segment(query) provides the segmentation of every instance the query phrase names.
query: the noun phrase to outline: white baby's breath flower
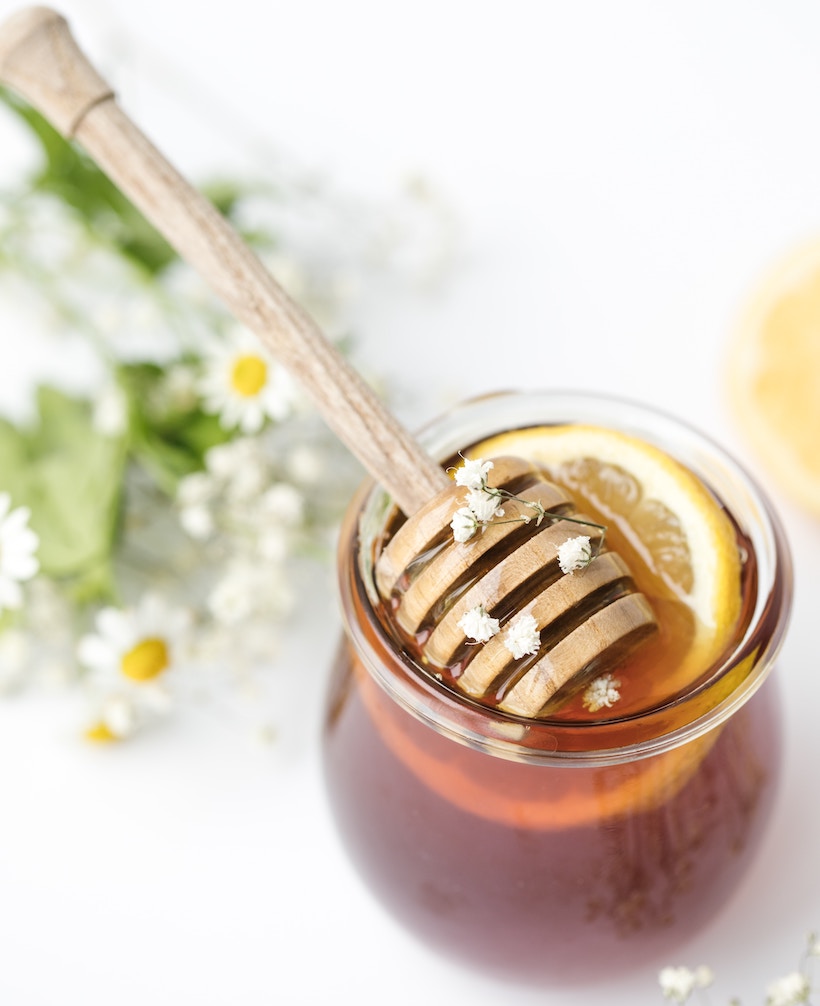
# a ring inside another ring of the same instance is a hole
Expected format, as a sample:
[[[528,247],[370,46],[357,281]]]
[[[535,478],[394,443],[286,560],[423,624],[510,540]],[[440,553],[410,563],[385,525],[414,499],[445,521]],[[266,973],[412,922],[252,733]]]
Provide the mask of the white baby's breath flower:
[[[203,541],[209,538],[214,534],[216,527],[213,515],[206,505],[195,505],[180,509],[179,518],[180,524],[190,537],[199,541]]]
[[[797,1006],[808,1001],[811,990],[808,978],[802,973],[795,971],[779,979],[768,986],[766,1002],[767,1006]]]
[[[288,612],[293,606],[293,595],[284,572],[281,568],[248,560],[238,560],[230,565],[226,573],[219,581],[208,596],[207,605],[214,618],[223,625],[235,626],[254,615],[265,613],[271,616],[280,617]]]
[[[505,648],[510,652],[515,659],[519,659],[526,655],[534,654],[540,646],[540,634],[536,620],[530,613],[524,613],[510,623],[505,630],[504,643]]]
[[[695,973],[687,967],[682,966],[678,967],[666,967],[661,970],[658,977],[660,986],[664,997],[678,1003],[685,1003],[696,987],[696,980]]]
[[[176,502],[179,509],[179,520],[186,533],[196,540],[205,540],[215,532],[215,521],[209,505],[216,495],[217,487],[215,479],[206,472],[196,472],[183,477],[180,481],[177,489]]]
[[[582,700],[583,704],[589,711],[594,712],[610,707],[620,700],[620,691],[621,681],[609,673],[606,673],[595,678],[585,689]]]
[[[226,443],[211,448],[206,452],[205,461],[207,472],[215,478],[218,483],[227,484],[240,479],[247,470],[256,470],[261,474],[260,484],[267,480],[270,466],[270,461],[259,437],[255,436],[238,437]]]
[[[291,478],[303,485],[316,485],[322,478],[325,471],[325,464],[320,451],[307,445],[298,445],[291,450],[286,458],[286,468]]]
[[[482,605],[478,605],[465,613],[457,623],[464,633],[466,637],[480,643],[486,642],[499,631],[499,620],[490,616]]]
[[[472,490],[482,489],[485,485],[488,472],[494,467],[493,462],[480,459],[464,459],[464,464],[456,470],[454,476],[456,485]]]
[[[503,516],[504,510],[498,504],[498,498],[485,490],[479,489],[470,491],[466,498],[466,504],[480,523],[487,523],[495,517]]]
[[[593,558],[590,536],[580,535],[568,539],[558,547],[558,562],[563,573],[570,574],[587,566]]]
[[[474,536],[478,528],[479,523],[474,513],[470,508],[465,506],[458,509],[455,513],[451,521],[450,526],[453,532],[454,540],[460,543],[464,543]]]
[[[715,978],[713,970],[708,965],[699,965],[695,970],[694,974],[696,987],[704,989],[710,987],[714,982]]]
[[[170,410],[180,412],[187,411],[195,406],[197,398],[197,377],[193,368],[185,364],[174,364],[169,367],[165,373],[160,386],[160,393],[163,399],[163,404]]]
[[[28,634],[18,629],[9,628],[0,633],[0,694],[12,691],[22,685],[26,669],[30,666],[33,658],[31,641]]]
[[[94,404],[92,419],[92,423],[95,430],[102,435],[113,438],[121,436],[126,430],[128,423],[128,404],[125,394],[117,384],[111,383],[104,388],[98,396]]]
[[[297,397],[296,389],[289,375],[247,331],[241,329],[238,334],[212,355],[200,386],[206,411],[219,414],[222,425],[228,429],[238,428],[247,434],[259,432],[268,417],[281,422],[293,412]]]
[[[176,499],[177,503],[183,507],[200,505],[210,502],[216,494],[217,485],[214,479],[207,472],[195,472],[185,476],[180,480],[177,488]]]
[[[39,563],[35,556],[39,543],[39,538],[28,526],[31,511],[26,507],[18,507],[12,511],[10,494],[0,491],[0,612],[7,609],[18,609],[22,606],[23,596],[20,584],[34,577],[39,569]]]
[[[288,558],[291,548],[291,537],[287,529],[281,526],[274,525],[266,527],[259,532],[257,539],[257,545],[260,556],[269,562],[282,563]]]
[[[262,508],[266,515],[280,522],[286,526],[298,525],[304,517],[305,503],[304,496],[292,485],[280,482],[270,487],[263,495],[261,500]]]

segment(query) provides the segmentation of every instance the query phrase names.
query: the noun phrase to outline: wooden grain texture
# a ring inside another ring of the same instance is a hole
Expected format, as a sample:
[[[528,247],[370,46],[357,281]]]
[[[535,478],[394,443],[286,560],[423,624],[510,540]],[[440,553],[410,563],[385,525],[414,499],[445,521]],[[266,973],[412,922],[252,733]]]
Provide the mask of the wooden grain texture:
[[[442,599],[447,599],[466,577],[479,577],[488,587],[493,568],[498,559],[487,558],[488,554],[512,536],[522,531],[525,520],[533,519],[533,511],[527,506],[527,502],[540,502],[548,509],[566,502],[566,495],[553,484],[541,481],[522,491],[517,499],[503,501],[504,516],[486,525],[471,539],[463,543],[455,542],[451,537],[446,546],[427,563],[407,588],[395,613],[396,621],[411,636],[419,630]]]
[[[414,513],[448,482],[447,476],[391,414],[345,358],[327,340],[309,314],[286,295],[252,251],[211,204],[184,179],[121,110],[110,90],[74,43],[64,17],[41,6],[17,14],[0,31],[0,75],[67,135],[73,136],[184,258],[199,272],[239,320],[252,330],[280,363],[302,384],[331,428],[408,515]]]
[[[551,649],[519,680],[498,705],[501,710],[525,717],[535,717],[551,697],[581,670],[593,665],[599,675],[617,665],[645,638],[657,627],[650,605],[642,594],[632,593],[619,598],[611,604],[597,611]]]
[[[457,650],[465,644],[467,638],[458,623],[464,614],[480,604],[493,617],[506,616],[510,597],[516,595],[535,579],[539,591],[554,585],[552,597],[566,596],[566,602],[550,612],[551,619],[560,617],[565,607],[570,607],[587,593],[597,588],[596,580],[601,556],[581,574],[568,577],[563,574],[558,564],[558,547],[569,538],[579,533],[578,526],[568,521],[560,520],[554,523],[543,525],[539,531],[524,541],[522,545],[498,561],[441,616],[425,644],[425,656],[433,663],[443,668],[451,663]],[[592,548],[597,550],[602,536],[601,529],[588,528]],[[491,640],[481,651],[483,657],[494,650]],[[547,623],[549,618],[539,624],[539,632]],[[590,569],[594,569],[596,576],[586,576]],[[522,612],[532,609],[530,603]]]
[[[387,599],[408,567],[445,535],[451,534],[448,529],[456,510],[463,505],[467,490],[451,481],[448,486],[433,498],[397,530],[380,554],[376,566],[376,584],[382,597]],[[535,470],[530,462],[518,458],[505,456],[492,459],[494,465],[487,482],[496,488],[502,488],[528,475],[535,476]]]

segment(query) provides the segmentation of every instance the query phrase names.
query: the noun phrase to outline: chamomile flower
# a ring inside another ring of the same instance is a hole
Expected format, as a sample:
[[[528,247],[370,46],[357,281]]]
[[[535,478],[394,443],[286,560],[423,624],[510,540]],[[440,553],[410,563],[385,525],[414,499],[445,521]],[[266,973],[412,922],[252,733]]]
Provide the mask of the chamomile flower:
[[[200,388],[206,411],[219,414],[222,425],[228,429],[238,428],[245,434],[257,433],[268,418],[280,421],[286,419],[293,411],[297,398],[295,386],[286,371],[275,361],[249,332],[241,330],[226,345],[215,352],[208,363]]]
[[[95,631],[80,638],[77,652],[79,662],[91,672],[93,685],[100,695],[98,723],[88,732],[94,739],[108,739],[126,736],[132,732],[139,720],[153,714],[166,712],[173,702],[167,680],[169,675],[180,663],[189,621],[188,611],[169,608],[157,595],[145,595],[134,609],[122,610],[107,606],[96,615]]]
[[[39,569],[39,563],[34,555],[39,545],[39,538],[28,526],[31,511],[26,507],[11,508],[11,499],[8,493],[0,492],[0,612],[7,609],[18,609],[22,606],[23,596],[20,584],[36,575]]]

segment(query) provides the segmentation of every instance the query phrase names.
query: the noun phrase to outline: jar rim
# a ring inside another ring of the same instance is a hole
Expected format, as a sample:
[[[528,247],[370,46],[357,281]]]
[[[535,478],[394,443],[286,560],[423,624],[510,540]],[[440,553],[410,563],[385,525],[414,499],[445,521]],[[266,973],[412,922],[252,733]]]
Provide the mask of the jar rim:
[[[585,423],[609,427],[653,443],[694,471],[722,500],[754,547],[758,566],[757,592],[745,632],[726,655],[695,688],[660,704],[625,716],[582,723],[519,717],[477,702],[430,675],[400,652],[376,614],[378,598],[372,575],[372,544],[392,505],[386,493],[370,480],[364,483],[349,507],[340,541],[339,565],[342,608],[347,634],[370,676],[408,712],[457,741],[503,757],[534,762],[549,761],[588,766],[634,760],[677,747],[717,727],[743,706],[767,678],[784,637],[791,607],[792,569],[787,541],[777,514],[751,475],[709,436],[672,414],[632,400],[604,394],[570,391],[506,391],[469,399],[425,425],[418,439],[441,462],[473,443],[504,430],[550,424]]]

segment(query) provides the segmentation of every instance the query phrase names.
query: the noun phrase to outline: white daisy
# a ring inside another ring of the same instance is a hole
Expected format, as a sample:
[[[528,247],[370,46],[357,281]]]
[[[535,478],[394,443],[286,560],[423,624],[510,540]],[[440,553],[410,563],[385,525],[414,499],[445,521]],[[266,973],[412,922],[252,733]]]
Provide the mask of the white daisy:
[[[11,499],[8,493],[2,492],[0,496],[0,612],[6,609],[18,609],[22,606],[23,596],[20,584],[36,575],[39,569],[39,563],[34,554],[39,546],[39,538],[28,526],[31,511],[26,507],[21,507],[11,510]]]
[[[211,357],[200,386],[206,411],[219,414],[222,425],[229,430],[238,427],[245,434],[259,432],[268,417],[280,421],[291,415],[297,400],[296,389],[289,375],[267,352],[249,332],[241,330]]]
[[[79,641],[77,653],[80,663],[92,673],[92,684],[100,694],[98,723],[87,734],[94,739],[108,739],[126,736],[147,716],[166,712],[173,702],[168,684],[168,673],[180,665],[189,619],[188,611],[170,608],[156,595],[146,595],[135,608],[126,610],[106,607],[97,614],[95,624],[96,632],[85,635]]]

